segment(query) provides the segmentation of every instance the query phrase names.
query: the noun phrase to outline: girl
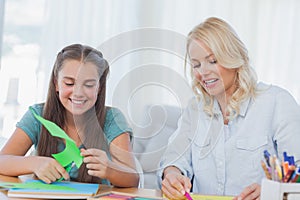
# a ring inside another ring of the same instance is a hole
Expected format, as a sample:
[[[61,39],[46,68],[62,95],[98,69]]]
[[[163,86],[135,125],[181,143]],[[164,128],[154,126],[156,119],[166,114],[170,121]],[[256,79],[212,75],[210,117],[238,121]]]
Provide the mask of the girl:
[[[109,67],[107,61],[103,58],[102,53],[91,47],[78,44],[73,44],[62,49],[58,54],[52,71],[47,98],[45,103],[41,104],[36,104],[32,106],[33,110],[44,118],[55,123],[65,131],[75,142],[80,149],[83,157],[83,163],[79,169],[75,166],[71,169],[70,174],[50,155],[63,150],[65,145],[62,139],[51,136],[47,130],[36,120],[31,112],[27,111],[23,117],[17,124],[16,130],[3,148],[0,153],[0,174],[12,176],[16,176],[33,173],[40,179],[47,183],[51,183],[61,178],[74,180],[84,182],[111,184],[121,187],[136,187],[139,181],[139,177],[135,169],[135,164],[130,144],[130,136],[131,130],[128,126],[124,117],[118,109],[105,106],[106,82]],[[37,156],[24,156],[33,144],[37,149]]]

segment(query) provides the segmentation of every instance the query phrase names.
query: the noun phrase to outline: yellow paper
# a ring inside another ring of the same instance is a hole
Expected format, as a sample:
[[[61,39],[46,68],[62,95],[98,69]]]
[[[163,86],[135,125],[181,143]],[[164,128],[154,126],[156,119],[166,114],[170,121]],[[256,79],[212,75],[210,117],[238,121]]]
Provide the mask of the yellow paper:
[[[231,200],[235,197],[233,196],[222,196],[208,195],[192,194],[189,195],[191,196],[193,200]]]
[[[208,195],[203,195],[190,193],[191,198],[194,200],[233,200],[234,196],[224,196]],[[163,193],[163,198],[166,199],[166,197]]]

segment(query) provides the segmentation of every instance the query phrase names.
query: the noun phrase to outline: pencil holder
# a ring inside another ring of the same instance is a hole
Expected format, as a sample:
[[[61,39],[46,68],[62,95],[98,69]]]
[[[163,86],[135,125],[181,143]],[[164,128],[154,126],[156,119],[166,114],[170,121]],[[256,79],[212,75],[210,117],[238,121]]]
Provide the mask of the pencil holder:
[[[300,183],[283,183],[275,181],[269,180],[265,178],[265,179],[262,180],[261,189],[261,195],[260,199],[263,200],[300,200]]]

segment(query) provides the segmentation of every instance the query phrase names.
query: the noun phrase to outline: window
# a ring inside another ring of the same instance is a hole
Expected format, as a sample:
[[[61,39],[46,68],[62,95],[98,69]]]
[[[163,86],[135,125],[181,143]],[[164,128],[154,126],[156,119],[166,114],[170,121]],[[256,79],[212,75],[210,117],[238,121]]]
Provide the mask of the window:
[[[2,35],[3,36],[2,45],[0,80],[0,135],[7,137],[13,132],[16,122],[24,112],[27,107],[34,102],[36,102],[37,95],[36,74],[36,70],[38,66],[40,49],[40,40],[42,33],[42,26],[44,19],[44,15],[45,1],[25,0],[10,0],[8,1],[1,1],[2,7],[4,10],[3,30]]]

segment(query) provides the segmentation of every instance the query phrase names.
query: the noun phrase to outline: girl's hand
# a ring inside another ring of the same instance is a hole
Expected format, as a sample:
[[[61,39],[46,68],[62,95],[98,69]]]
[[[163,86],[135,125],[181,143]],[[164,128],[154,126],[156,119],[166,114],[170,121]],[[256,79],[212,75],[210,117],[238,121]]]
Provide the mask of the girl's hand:
[[[164,178],[162,182],[162,191],[165,196],[169,199],[186,199],[185,195],[184,197],[185,192],[189,192],[191,187],[191,183],[189,178],[183,175],[177,171],[170,170],[169,169],[167,174],[165,169]]]
[[[253,184],[252,184],[247,187],[243,190],[241,194],[234,198],[234,200],[260,200],[260,198],[261,186],[259,184],[255,183]]]
[[[88,173],[89,175],[99,177],[103,179],[108,179],[108,176],[110,168],[111,162],[108,158],[106,152],[103,151],[98,149],[91,148],[91,149],[84,150],[86,149],[81,149],[81,155],[84,156],[83,162],[86,163],[86,166],[88,170]]]
[[[70,180],[68,179],[70,178],[68,173],[55,159],[48,157],[43,157],[39,156],[32,162],[33,166],[33,172],[38,178],[46,183],[51,183],[62,177],[66,180]]]

